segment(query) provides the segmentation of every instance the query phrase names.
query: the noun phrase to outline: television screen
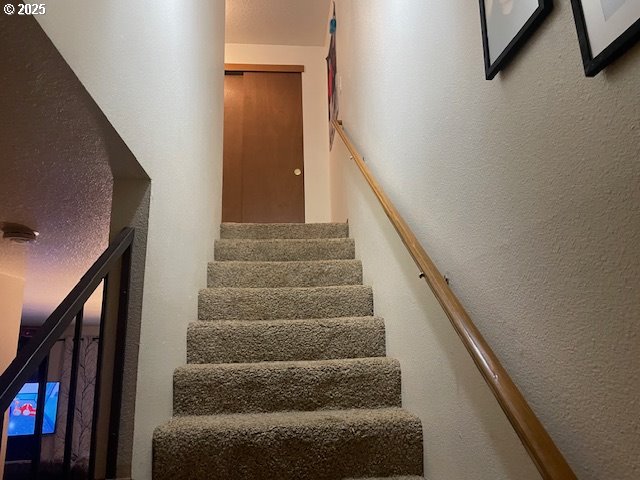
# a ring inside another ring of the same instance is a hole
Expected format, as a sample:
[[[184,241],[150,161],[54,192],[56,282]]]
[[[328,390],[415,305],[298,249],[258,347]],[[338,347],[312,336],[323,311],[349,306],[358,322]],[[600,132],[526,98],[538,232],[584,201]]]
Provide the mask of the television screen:
[[[33,435],[35,432],[35,423],[37,404],[38,383],[26,383],[16,396],[9,409],[9,424],[7,432],[8,436],[14,436]],[[43,434],[54,434],[57,415],[59,388],[60,382],[48,382],[46,387],[44,407]]]

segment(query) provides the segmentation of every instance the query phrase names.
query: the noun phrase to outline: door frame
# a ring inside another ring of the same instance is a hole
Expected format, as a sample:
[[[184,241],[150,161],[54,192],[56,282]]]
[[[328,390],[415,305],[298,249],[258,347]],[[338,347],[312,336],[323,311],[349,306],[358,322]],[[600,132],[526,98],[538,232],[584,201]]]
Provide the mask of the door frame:
[[[225,63],[225,73],[230,72],[261,72],[284,73],[304,73],[305,69],[304,65],[282,65],[260,64],[243,64]]]
[[[305,65],[281,64],[256,64],[234,63],[224,63],[224,75],[241,75],[245,73],[270,73],[275,74],[279,73],[288,74],[299,74],[301,82],[301,98],[302,130],[302,141],[303,145],[302,150],[303,165],[302,169],[305,170],[306,164],[306,159],[304,119],[304,80],[302,75],[305,71]],[[305,222],[307,217],[306,209],[307,205],[306,180],[303,180],[303,187],[302,200],[303,212],[301,222]]]

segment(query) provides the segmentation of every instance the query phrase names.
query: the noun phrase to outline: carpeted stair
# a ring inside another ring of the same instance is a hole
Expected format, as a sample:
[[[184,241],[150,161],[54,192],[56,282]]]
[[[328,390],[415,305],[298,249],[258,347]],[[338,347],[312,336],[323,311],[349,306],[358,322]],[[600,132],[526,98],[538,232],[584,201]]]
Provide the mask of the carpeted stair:
[[[383,477],[374,478],[370,478],[350,479],[345,479],[348,480],[424,480],[424,478],[423,477],[415,476],[396,476],[394,477],[389,477],[381,478]]]
[[[373,316],[373,296],[370,288],[362,285],[362,265],[355,259],[355,247],[346,224],[222,224],[221,239],[216,242],[215,262],[209,265],[208,288],[200,292],[198,321],[189,326],[187,338],[187,364],[174,373],[174,419],[154,431],[153,480],[383,480],[419,480],[422,473],[422,429],[419,419],[401,408],[399,362],[385,357],[384,321]]]
[[[424,478],[423,477],[413,476],[397,476],[395,477],[390,477],[380,478],[382,477],[375,478],[371,478],[351,479],[346,479],[349,480],[424,480]]]

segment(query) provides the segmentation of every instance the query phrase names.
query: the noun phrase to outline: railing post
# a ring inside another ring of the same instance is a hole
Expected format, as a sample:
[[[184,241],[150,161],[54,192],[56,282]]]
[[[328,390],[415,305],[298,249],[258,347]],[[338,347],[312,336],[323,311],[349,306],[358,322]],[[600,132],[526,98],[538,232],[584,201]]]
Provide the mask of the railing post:
[[[31,477],[35,480],[37,480],[39,476],[41,454],[42,432],[44,420],[44,412],[46,397],[46,393],[48,370],[48,355],[41,363],[38,370],[38,387],[36,404],[36,414],[34,430],[34,449],[32,457],[31,470]]]
[[[107,318],[107,308],[109,289],[109,282],[110,276],[108,273],[104,279],[101,317],[100,322],[99,344],[98,349],[94,397],[92,425],[89,462],[88,471],[88,476],[89,480],[95,480],[96,460],[97,434],[100,403],[101,388],[103,364],[104,346],[105,340],[104,335]]]
[[[71,478],[71,458],[72,454],[76,399],[80,349],[84,309],[81,309],[76,317],[73,341],[72,363],[71,368],[69,384],[69,395],[68,399],[63,462],[63,478],[67,479]]]
[[[123,384],[125,360],[126,336],[131,278],[132,245],[130,246],[122,256],[120,278],[116,335],[116,341],[114,355],[113,380],[112,385],[107,453],[106,478],[111,479],[117,477],[119,438],[121,415]]]

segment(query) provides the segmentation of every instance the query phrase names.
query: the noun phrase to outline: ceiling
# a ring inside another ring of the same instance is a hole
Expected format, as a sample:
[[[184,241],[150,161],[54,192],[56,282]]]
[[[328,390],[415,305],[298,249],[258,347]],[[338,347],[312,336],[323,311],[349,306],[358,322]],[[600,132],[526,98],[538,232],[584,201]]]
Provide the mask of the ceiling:
[[[260,44],[306,46],[325,46],[331,0],[226,0],[226,43]]]

